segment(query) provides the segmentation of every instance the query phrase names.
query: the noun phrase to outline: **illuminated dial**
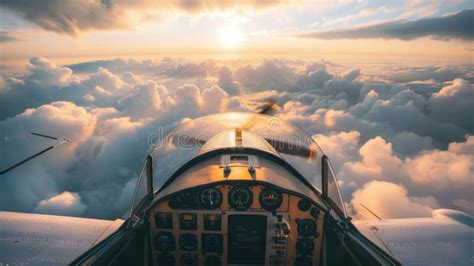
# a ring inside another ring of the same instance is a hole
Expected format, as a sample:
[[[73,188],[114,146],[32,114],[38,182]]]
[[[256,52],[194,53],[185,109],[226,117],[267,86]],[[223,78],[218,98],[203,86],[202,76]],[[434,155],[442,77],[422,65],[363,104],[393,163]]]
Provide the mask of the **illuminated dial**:
[[[228,200],[231,207],[236,210],[238,211],[242,211],[247,209],[252,205],[253,201],[253,195],[252,191],[248,188],[244,187],[233,187],[230,191],[228,196]]]
[[[266,188],[260,192],[259,199],[260,205],[265,209],[269,211],[273,211],[279,208],[282,202],[283,197],[281,193],[272,189],[268,188]]]
[[[314,220],[308,219],[298,219],[296,220],[297,224],[297,231],[299,236],[306,237],[312,237],[317,236],[317,228],[316,223]]]
[[[207,209],[215,209],[219,207],[222,203],[223,196],[219,189],[213,188],[207,188],[202,191],[200,195],[200,201],[201,205]]]
[[[186,234],[182,234],[179,239],[179,245],[181,250],[188,251],[192,251],[197,249],[198,244],[198,240],[196,235],[188,233],[184,233]]]

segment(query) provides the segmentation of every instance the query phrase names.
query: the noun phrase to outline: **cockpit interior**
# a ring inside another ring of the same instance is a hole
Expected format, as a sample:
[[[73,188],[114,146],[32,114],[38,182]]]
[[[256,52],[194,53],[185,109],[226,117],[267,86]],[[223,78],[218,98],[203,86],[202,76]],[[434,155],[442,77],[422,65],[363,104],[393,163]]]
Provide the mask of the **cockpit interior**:
[[[222,154],[209,159],[182,173],[177,181],[184,187],[200,176],[207,176],[210,180],[205,185],[179,190],[173,189],[161,191],[165,196],[156,202],[149,212],[150,238],[153,244],[153,261],[158,265],[292,265],[319,265],[322,244],[325,209],[322,204],[307,196],[313,194],[299,181],[284,182],[291,177],[291,173],[273,161],[249,154]]]
[[[130,230],[118,230],[134,236],[125,238],[130,242],[121,252],[109,253],[114,257],[100,256],[93,253],[85,254],[78,264],[90,262],[86,258],[104,258],[117,264],[170,265],[197,266],[236,265],[379,265],[381,260],[390,265],[395,264],[385,252],[365,239],[357,236],[351,228],[334,174],[328,159],[314,141],[300,130],[281,120],[263,115],[232,113],[208,116],[184,123],[158,142],[154,150],[147,158],[138,181],[127,225]],[[101,250],[113,250],[112,246]]]

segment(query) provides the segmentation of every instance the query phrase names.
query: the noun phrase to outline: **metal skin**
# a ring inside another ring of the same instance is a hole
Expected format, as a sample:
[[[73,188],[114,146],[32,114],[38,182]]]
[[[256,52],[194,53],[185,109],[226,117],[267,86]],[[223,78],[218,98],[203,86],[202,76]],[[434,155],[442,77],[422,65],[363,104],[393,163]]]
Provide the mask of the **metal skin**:
[[[0,265],[62,265],[67,264],[80,255],[95,245],[108,237],[120,227],[124,221],[119,219],[114,221],[46,215],[8,212],[0,212]]]

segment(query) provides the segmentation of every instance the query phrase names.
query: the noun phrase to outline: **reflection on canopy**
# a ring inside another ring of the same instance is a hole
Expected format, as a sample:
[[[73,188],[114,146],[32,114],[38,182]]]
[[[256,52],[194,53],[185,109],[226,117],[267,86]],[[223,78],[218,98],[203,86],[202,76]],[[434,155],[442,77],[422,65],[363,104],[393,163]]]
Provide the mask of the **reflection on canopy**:
[[[317,190],[321,192],[321,160],[322,152],[315,142],[301,130],[278,118],[259,114],[239,113],[225,113],[202,117],[183,123],[158,143],[152,153],[153,161],[153,181],[155,190],[159,189],[178,169],[195,156],[211,150],[229,148],[245,148],[245,145],[251,145],[250,148],[261,149],[284,159],[312,184]],[[230,141],[214,143],[218,139],[227,139]],[[267,142],[259,143],[258,139]],[[219,134],[220,138],[214,138]]]

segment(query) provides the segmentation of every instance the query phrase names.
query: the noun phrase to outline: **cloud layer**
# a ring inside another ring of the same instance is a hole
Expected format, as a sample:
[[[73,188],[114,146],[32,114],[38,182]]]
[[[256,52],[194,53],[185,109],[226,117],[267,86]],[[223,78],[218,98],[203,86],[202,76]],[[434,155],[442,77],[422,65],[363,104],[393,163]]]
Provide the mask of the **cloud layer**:
[[[46,30],[76,36],[83,31],[95,29],[102,30],[107,29],[126,28],[131,27],[133,21],[138,19],[143,20],[150,16],[158,17],[171,13],[176,10],[192,13],[222,9],[227,9],[239,7],[256,8],[261,8],[277,4],[279,1],[256,1],[252,0],[240,1],[177,1],[173,0],[161,1],[156,1],[144,0],[138,1],[116,0],[52,0],[43,1],[5,0],[0,0],[0,7],[6,8],[15,12],[25,19],[34,23]],[[142,12],[140,16],[129,16],[138,10]],[[152,15],[151,11],[156,11]]]
[[[465,10],[456,14],[440,17],[426,18],[410,21],[404,21],[406,20],[388,22],[348,29],[341,29],[306,33],[295,36],[301,37],[321,39],[361,39],[374,38],[393,39],[410,40],[422,37],[430,37],[443,40],[455,39],[470,40],[474,40],[474,10]]]
[[[345,200],[352,216],[372,218],[361,206],[361,202],[385,218],[427,216],[435,208],[455,208],[473,214],[472,179],[474,175],[474,119],[474,69],[470,66],[438,66],[418,67],[385,65],[380,67],[335,64],[323,60],[312,62],[297,60],[266,60],[253,65],[238,65],[210,60],[195,62],[184,59],[165,58],[160,61],[124,59],[92,61],[61,67],[45,57],[31,58],[24,73],[14,75],[2,74],[0,81],[0,169],[10,165],[54,143],[29,134],[35,132],[72,139],[67,143],[0,178],[0,198],[1,210],[53,213],[103,218],[113,218],[124,214],[129,206],[136,180],[146,155],[150,152],[149,137],[170,130],[184,119],[225,111],[251,111],[268,99],[276,99],[281,109],[276,115],[300,127],[313,136],[331,159],[340,181]]]

